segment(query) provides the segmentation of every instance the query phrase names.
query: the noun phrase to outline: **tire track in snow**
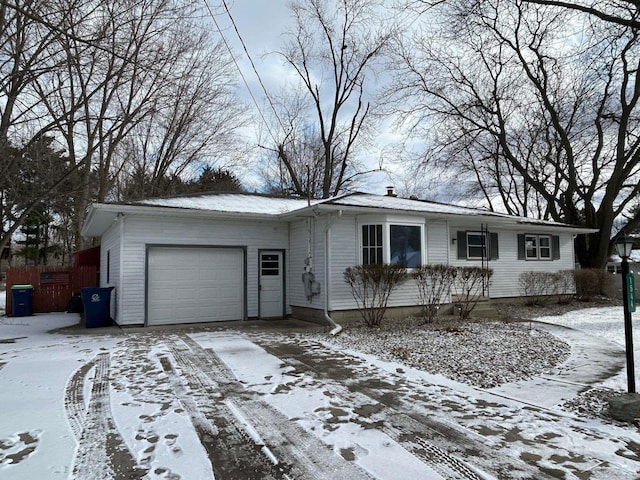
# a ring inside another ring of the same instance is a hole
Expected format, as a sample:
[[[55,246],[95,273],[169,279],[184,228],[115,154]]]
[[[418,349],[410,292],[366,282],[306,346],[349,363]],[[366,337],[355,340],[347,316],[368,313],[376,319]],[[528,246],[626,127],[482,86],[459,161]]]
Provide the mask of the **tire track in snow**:
[[[71,478],[79,480],[105,480],[109,479],[120,480],[141,478],[146,474],[146,470],[138,465],[125,444],[113,421],[110,404],[109,370],[110,358],[108,353],[101,353],[74,373],[65,391],[65,406],[71,427],[78,442]],[[92,381],[91,395],[87,406],[84,397],[84,383],[87,379],[88,374],[93,368],[96,372]]]
[[[175,393],[190,418],[195,431],[209,457],[216,478],[235,480],[274,480],[284,478],[286,473],[273,467],[257,445],[246,437],[239,426],[233,422],[234,416],[226,404],[217,382],[212,382],[192,358],[192,350],[180,339],[174,336],[167,339],[166,343],[177,369],[167,356],[159,355],[159,360],[165,372],[169,377]]]
[[[327,394],[339,402],[335,407],[347,410],[353,410],[363,427],[379,429],[446,479],[467,480],[480,480],[485,477],[473,469],[464,461],[448,452],[459,452],[472,460],[492,458],[497,453],[484,444],[469,438],[469,432],[457,430],[452,426],[425,418],[414,419],[415,412],[404,408],[397,395],[390,395],[391,384],[375,380],[375,375],[366,375],[351,366],[361,360],[334,351],[330,352],[317,344],[312,352],[306,341],[304,346],[278,342],[270,338],[270,341],[254,340],[266,351],[292,366],[299,372],[319,380]],[[503,473],[519,478],[536,478],[540,472],[511,457],[508,462],[497,460]],[[332,383],[325,383],[324,379],[329,379]]]
[[[233,373],[227,366],[213,351],[203,348],[187,335],[181,335],[171,346],[172,354],[183,375],[187,373],[202,390],[210,392],[203,398],[211,404],[211,389],[217,390],[220,401],[215,402],[218,412],[214,413],[216,420],[228,419],[229,425],[215,425],[219,428],[225,427],[224,431],[219,432],[221,437],[239,438],[242,443],[251,445],[254,457],[258,453],[261,462],[268,461],[269,473],[276,478],[290,478],[316,480],[332,480],[338,478],[342,480],[372,478],[357,466],[337,455],[314,436],[260,399],[258,394],[247,390],[235,377]],[[222,478],[249,478],[226,476]],[[203,405],[198,405],[199,410],[203,410]]]
[[[596,429],[592,430],[585,424],[574,427],[563,421],[563,415],[528,406],[503,404],[495,400],[471,397],[437,385],[422,385],[399,376],[392,379],[386,371],[382,378],[377,369],[364,360],[325,346],[318,342],[297,338],[293,341],[266,335],[256,342],[275,355],[282,350],[280,358],[286,361],[287,352],[293,364],[321,380],[341,378],[345,390],[366,394],[373,402],[368,407],[374,412],[370,419],[397,427],[408,443],[414,443],[411,432],[412,425],[422,425],[422,439],[427,439],[428,443],[465,460],[499,478],[538,479],[549,475],[560,478],[639,478],[636,466],[632,463],[613,464],[599,457],[596,448],[589,453],[572,449],[574,434],[581,441],[598,442],[608,437]],[[549,426],[541,430],[530,428],[543,417]],[[377,417],[375,407],[385,414]],[[623,441],[608,436],[622,445]]]
[[[86,407],[84,395],[84,385],[85,379],[88,373],[96,365],[96,359],[94,358],[75,371],[69,380],[65,389],[65,411],[73,433],[78,442],[85,424],[86,414]]]
[[[181,338],[190,349],[207,376],[214,382],[220,375],[227,387],[227,397],[234,399],[236,405],[242,404],[242,415],[250,428],[258,430],[262,438],[266,439],[270,449],[274,451],[279,458],[286,458],[292,468],[290,475],[296,478],[307,478],[315,480],[333,480],[338,478],[342,480],[372,478],[369,474],[356,465],[333,452],[330,448],[316,437],[263,400],[260,395],[248,390],[238,380],[233,372],[215,352],[210,349],[204,349],[189,336]]]

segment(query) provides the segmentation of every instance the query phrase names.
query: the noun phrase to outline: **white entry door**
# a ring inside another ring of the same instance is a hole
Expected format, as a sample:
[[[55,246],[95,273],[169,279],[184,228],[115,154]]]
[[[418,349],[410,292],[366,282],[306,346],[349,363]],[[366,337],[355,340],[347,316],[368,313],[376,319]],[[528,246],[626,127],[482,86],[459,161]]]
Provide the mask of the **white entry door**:
[[[284,313],[283,286],[284,281],[283,264],[283,256],[281,251],[260,251],[259,279],[260,317],[263,318],[283,317]]]

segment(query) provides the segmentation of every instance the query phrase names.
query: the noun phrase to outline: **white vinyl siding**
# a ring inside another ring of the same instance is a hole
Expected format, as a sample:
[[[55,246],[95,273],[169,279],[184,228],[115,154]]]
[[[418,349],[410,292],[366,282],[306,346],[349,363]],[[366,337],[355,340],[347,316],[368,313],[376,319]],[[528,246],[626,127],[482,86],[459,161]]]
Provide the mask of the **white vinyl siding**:
[[[422,263],[436,264],[441,263],[457,266],[481,266],[481,261],[458,258],[457,232],[478,232],[481,226],[468,218],[444,219],[431,219],[416,215],[359,215],[337,213],[297,219],[290,222],[280,220],[222,220],[204,216],[192,218],[129,215],[122,217],[102,236],[101,263],[101,286],[106,286],[106,251],[110,252],[110,285],[116,287],[117,308],[116,319],[120,325],[141,325],[145,322],[146,288],[146,249],[152,245],[179,246],[235,247],[246,249],[245,298],[245,317],[252,318],[258,315],[258,250],[285,250],[286,284],[285,300],[289,314],[291,305],[323,310],[327,288],[330,298],[329,310],[349,310],[357,308],[343,277],[345,268],[362,263],[361,227],[366,224],[421,225],[421,239],[426,239],[421,255]],[[554,271],[574,269],[573,237],[571,233],[558,233],[558,229],[519,231],[489,226],[489,232],[499,238],[499,256],[490,260],[488,265],[494,272],[489,292],[490,298],[513,297],[521,295],[518,285],[519,274],[525,271]],[[558,242],[559,259],[551,261],[525,261],[518,258],[518,234],[548,235]],[[410,278],[392,295],[388,306],[415,306],[418,299],[414,280]],[[311,248],[311,264],[316,281],[320,282],[321,293],[308,301],[301,278]],[[328,226],[331,240],[329,274],[329,283],[325,278],[325,236]]]
[[[309,217],[289,224],[290,232],[289,254],[290,260],[287,264],[289,274],[287,283],[288,299],[289,305],[319,309],[323,309],[325,294],[324,266],[325,262],[324,253],[324,238],[326,223],[326,217]],[[316,281],[320,282],[321,290],[319,295],[313,296],[310,300],[306,298],[302,278],[305,267],[305,260],[310,256],[310,265]]]
[[[331,301],[330,310],[348,310],[356,308],[355,302],[347,285],[344,281],[343,272],[349,266],[357,265],[360,261],[360,244],[359,235],[362,225],[367,223],[366,218],[361,221],[356,216],[344,215],[332,222],[331,233]],[[421,238],[426,238],[428,243],[423,248],[428,263],[447,263],[448,249],[447,226],[445,221],[427,221],[425,226],[421,230]],[[414,280],[409,276],[406,281],[393,292],[388,305],[392,306],[416,306],[418,295]],[[390,220],[389,224],[395,225],[410,224],[422,224],[425,220],[421,217],[405,218],[401,221]]]
[[[494,271],[489,288],[489,298],[498,298],[517,297],[522,295],[519,285],[519,277],[522,272],[530,271],[555,272],[574,269],[574,256],[573,235],[569,233],[559,235],[559,259],[551,261],[525,261],[518,258],[518,232],[511,230],[499,230],[495,229],[491,232],[498,232],[500,253],[499,258],[484,263]],[[463,266],[467,265],[480,266],[482,262],[452,259],[452,264]]]
[[[121,251],[120,244],[121,230],[124,226],[121,219],[112,225],[112,227],[101,237],[100,278],[100,287],[112,286],[116,288],[112,294],[112,306],[110,314],[117,323],[120,323],[119,314],[122,311],[120,305],[120,279]],[[109,277],[107,282],[107,271]]]
[[[348,216],[339,217],[332,222],[331,233],[330,300],[329,310],[351,309],[355,308],[354,300],[348,286],[344,280],[344,272],[347,267],[359,264],[359,240],[358,229],[355,216]]]
[[[119,323],[123,325],[142,325],[145,320],[146,287],[145,278],[146,245],[189,246],[224,246],[245,247],[247,251],[247,267],[246,286],[247,308],[246,316],[250,318],[258,316],[258,249],[286,250],[288,241],[288,224],[275,221],[242,221],[214,220],[206,218],[189,218],[164,217],[161,222],[157,217],[125,216],[125,234],[121,277],[127,288],[120,288],[118,294],[122,315]],[[106,258],[106,250],[102,255]]]

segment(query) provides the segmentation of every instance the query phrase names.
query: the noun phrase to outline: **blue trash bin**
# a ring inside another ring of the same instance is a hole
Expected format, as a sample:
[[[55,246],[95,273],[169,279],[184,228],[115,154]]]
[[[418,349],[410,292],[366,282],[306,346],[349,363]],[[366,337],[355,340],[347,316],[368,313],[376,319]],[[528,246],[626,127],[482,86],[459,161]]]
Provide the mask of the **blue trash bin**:
[[[103,327],[111,325],[110,310],[110,295],[113,287],[103,288],[88,287],[81,289],[81,296],[84,308],[86,328],[90,328]]]
[[[32,311],[33,285],[14,285],[11,287],[12,295],[12,316],[28,316],[32,315]]]

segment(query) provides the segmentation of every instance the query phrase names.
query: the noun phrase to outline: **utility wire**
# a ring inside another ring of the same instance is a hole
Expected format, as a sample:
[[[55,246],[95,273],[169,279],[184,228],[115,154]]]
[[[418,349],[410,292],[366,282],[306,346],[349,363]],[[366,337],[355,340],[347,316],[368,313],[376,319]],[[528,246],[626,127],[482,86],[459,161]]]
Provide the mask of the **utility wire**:
[[[217,21],[209,4],[208,0],[203,0],[208,12],[214,23],[221,37],[223,42],[227,48],[247,90],[261,117],[273,141],[277,143],[277,139],[272,131],[260,105],[254,95],[242,70],[239,65],[227,40],[220,26]],[[255,74],[280,126],[285,130],[285,128],[278,114],[274,104],[266,88],[251,56],[241,35],[225,0],[221,1],[238,37]]]

